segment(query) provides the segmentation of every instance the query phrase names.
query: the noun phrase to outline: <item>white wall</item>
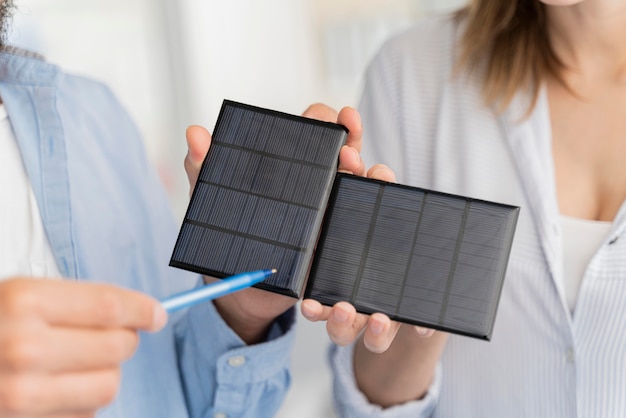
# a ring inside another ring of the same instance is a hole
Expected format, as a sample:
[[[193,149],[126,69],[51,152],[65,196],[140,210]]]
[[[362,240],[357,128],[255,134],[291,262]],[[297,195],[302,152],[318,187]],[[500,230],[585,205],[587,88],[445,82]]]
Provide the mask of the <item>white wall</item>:
[[[72,71],[92,76],[106,82],[114,91],[135,119],[145,138],[147,150],[162,175],[177,215],[182,218],[186,205],[188,193],[182,160],[185,154],[184,129],[188,124],[202,124],[212,130],[223,98],[298,114],[313,102],[325,102],[336,108],[357,103],[362,71],[373,53],[384,39],[432,11],[445,11],[462,4],[462,0],[226,0],[55,0],[16,0],[18,10],[11,39],[14,43],[42,52],[52,61]],[[300,318],[293,358],[293,385],[279,417],[332,417],[330,373],[326,365],[326,350],[328,342],[323,324],[311,324]]]
[[[93,77],[104,82],[110,86],[135,120],[144,137],[148,153],[158,168],[179,213],[182,209],[183,200],[187,195],[187,188],[180,174],[184,142],[184,130],[178,124],[176,109],[172,104],[174,97],[173,73],[171,68],[165,12],[161,1],[149,0],[15,0],[17,8],[9,38],[10,43],[40,52],[51,62],[60,65],[68,71]]]

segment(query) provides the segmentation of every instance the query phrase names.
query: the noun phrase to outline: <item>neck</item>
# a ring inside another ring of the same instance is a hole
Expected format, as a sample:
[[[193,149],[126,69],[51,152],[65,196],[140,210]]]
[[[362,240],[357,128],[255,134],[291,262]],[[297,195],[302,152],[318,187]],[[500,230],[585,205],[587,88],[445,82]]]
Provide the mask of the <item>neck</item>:
[[[626,2],[619,0],[587,0],[571,6],[546,6],[548,21],[548,30],[551,44],[556,54],[563,63],[567,70],[586,78],[600,78],[606,80],[609,76],[611,81],[626,82]]]

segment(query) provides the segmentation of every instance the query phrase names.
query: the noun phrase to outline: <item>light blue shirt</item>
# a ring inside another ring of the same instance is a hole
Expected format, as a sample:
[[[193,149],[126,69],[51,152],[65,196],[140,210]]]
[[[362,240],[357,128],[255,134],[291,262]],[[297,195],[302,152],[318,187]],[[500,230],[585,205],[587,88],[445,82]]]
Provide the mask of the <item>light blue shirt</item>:
[[[364,130],[364,157],[368,163],[381,162],[393,167],[402,183],[521,206],[521,210],[492,338],[489,342],[454,335],[450,336],[431,387],[423,399],[384,409],[369,403],[355,384],[351,348],[333,348],[331,356],[335,378],[335,402],[344,417],[452,417],[457,418],[546,417],[622,418],[626,416],[626,203],[622,204],[606,236],[587,265],[573,315],[565,297],[561,228],[552,154],[549,102],[543,89],[531,114],[527,119],[528,96],[520,92],[506,112],[498,114],[484,104],[480,83],[464,74],[454,77],[456,42],[461,31],[451,16],[428,20],[388,42],[369,68],[361,107]]]
[[[2,52],[0,56],[0,95],[8,113],[40,211],[45,229],[60,272],[66,277],[82,281],[102,281],[142,291],[158,299],[199,284],[198,275],[169,267],[168,263],[178,230],[166,196],[154,171],[147,160],[139,133],[127,114],[106,87],[88,79],[65,74],[57,67],[34,57],[27,57],[15,52]],[[123,418],[148,417],[212,417],[220,412],[229,417],[270,417],[277,410],[289,386],[289,356],[294,334],[293,308],[275,322],[267,342],[248,347],[225,324],[211,303],[205,303],[171,317],[168,326],[157,334],[141,334],[141,342],[135,356],[123,365],[121,388],[115,402],[103,410],[98,416]]]

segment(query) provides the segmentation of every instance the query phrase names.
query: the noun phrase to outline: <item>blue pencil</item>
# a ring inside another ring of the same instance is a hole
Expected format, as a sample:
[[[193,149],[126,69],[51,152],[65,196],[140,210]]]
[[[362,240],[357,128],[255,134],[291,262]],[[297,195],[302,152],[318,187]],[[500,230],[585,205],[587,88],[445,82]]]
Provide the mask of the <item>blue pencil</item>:
[[[261,282],[271,275],[275,273],[277,269],[261,270],[242,273],[228,277],[220,281],[208,284],[201,287],[179,293],[163,299],[160,301],[163,307],[167,312],[171,312],[191,306],[201,302],[211,300],[239,290],[244,289]]]

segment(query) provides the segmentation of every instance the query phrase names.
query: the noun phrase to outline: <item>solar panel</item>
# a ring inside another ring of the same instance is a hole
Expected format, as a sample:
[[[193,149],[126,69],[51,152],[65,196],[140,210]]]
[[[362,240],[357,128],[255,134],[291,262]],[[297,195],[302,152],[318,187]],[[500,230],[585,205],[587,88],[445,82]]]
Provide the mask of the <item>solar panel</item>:
[[[396,320],[483,339],[490,339],[519,211],[518,207],[365,178],[337,172],[338,154],[348,134],[343,126],[224,100],[214,132],[212,144],[204,162],[173,252],[169,265],[220,278],[251,270],[275,268],[279,271],[257,287],[296,297],[313,298],[327,305],[346,300],[363,313],[381,312]]]
[[[348,132],[342,126],[224,100],[213,135],[211,146],[203,164],[169,265],[220,278],[246,271],[276,267],[277,272],[258,287],[297,297],[301,295],[336,171],[339,152]]]
[[[328,305],[347,300],[361,313],[383,312],[395,320],[486,339],[490,339],[519,209],[515,207],[338,173],[304,296]]]

